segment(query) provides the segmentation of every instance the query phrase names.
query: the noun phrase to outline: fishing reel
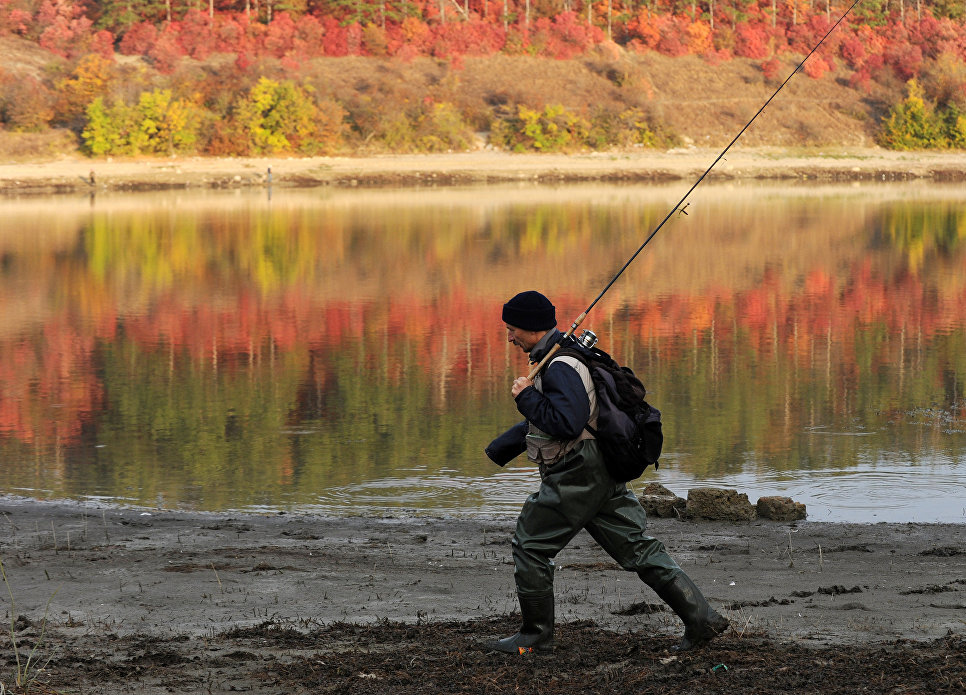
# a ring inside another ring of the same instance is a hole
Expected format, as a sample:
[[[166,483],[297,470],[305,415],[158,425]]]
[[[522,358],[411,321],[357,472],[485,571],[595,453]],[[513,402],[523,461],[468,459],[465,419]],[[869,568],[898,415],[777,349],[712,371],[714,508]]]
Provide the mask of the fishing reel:
[[[589,330],[585,329],[581,331],[580,336],[575,339],[575,342],[585,348],[590,349],[598,342],[598,338],[596,334]]]

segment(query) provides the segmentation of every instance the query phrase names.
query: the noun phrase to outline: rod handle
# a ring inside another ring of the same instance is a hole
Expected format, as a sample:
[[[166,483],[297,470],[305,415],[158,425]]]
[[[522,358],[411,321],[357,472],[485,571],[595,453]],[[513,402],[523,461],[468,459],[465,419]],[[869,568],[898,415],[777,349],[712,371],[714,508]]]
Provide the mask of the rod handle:
[[[554,345],[540,361],[534,365],[527,377],[531,382],[536,376],[561,348],[561,341]],[[569,338],[586,317],[587,313],[585,310],[577,318],[565,334],[563,338]]]

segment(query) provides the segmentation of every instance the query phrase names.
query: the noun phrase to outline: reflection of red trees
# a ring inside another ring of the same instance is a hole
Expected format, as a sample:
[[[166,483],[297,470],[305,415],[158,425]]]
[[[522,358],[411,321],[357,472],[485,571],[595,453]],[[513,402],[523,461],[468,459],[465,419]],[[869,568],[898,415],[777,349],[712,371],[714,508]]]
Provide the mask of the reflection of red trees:
[[[322,300],[292,289],[268,297],[249,291],[201,306],[172,292],[156,301],[143,315],[118,319],[114,309],[96,306],[97,317],[57,314],[34,335],[10,337],[0,347],[0,433],[27,442],[72,442],[102,405],[103,392],[95,348],[100,341],[128,340],[143,352],[160,351],[189,356],[194,363],[222,370],[244,369],[268,353],[310,352],[315,363],[308,378],[318,386],[325,383],[335,353],[367,356],[360,368],[379,370],[392,383],[399,383],[413,366],[457,388],[488,388],[496,374],[502,375],[506,362],[499,308],[505,297],[471,297],[457,290],[436,299],[402,293],[379,300]],[[627,328],[606,338],[605,350],[624,355],[626,334],[639,344],[660,344],[664,361],[675,360],[675,350],[708,341],[765,356],[780,352],[806,366],[817,344],[834,346],[834,362],[852,373],[857,361],[856,328],[881,325],[886,336],[914,336],[922,345],[966,323],[966,293],[946,295],[926,287],[915,273],[885,277],[863,262],[849,272],[843,284],[819,269],[807,275],[797,291],[784,290],[780,270],[770,269],[755,288],[741,292],[715,288],[702,295],[678,294],[596,309],[584,326],[596,329],[605,325],[611,311]],[[901,339],[892,337],[873,346],[873,364],[892,365],[900,361]],[[562,326],[570,325],[572,307],[580,307],[580,298],[556,297]],[[522,367],[522,357],[510,350],[512,364]]]
[[[91,374],[92,354],[98,338],[97,328],[84,331],[61,315],[44,324],[41,334],[33,341],[19,340],[7,345],[0,345],[0,434],[11,435],[26,443],[70,443],[79,437],[84,423],[102,406],[102,384]]]

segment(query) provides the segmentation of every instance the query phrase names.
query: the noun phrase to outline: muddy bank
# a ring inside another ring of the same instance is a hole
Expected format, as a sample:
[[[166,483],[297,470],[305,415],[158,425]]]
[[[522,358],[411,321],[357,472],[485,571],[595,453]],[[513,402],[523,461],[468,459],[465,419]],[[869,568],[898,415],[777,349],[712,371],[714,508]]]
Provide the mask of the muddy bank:
[[[683,148],[674,150],[566,155],[512,154],[492,151],[431,155],[391,155],[368,157],[263,158],[212,158],[190,157],[126,160],[95,160],[79,158],[0,165],[0,194],[10,196],[107,191],[253,187],[384,186],[422,186],[467,185],[521,181],[547,183],[599,181],[628,182],[695,180],[713,163],[721,150]],[[732,151],[712,168],[709,178],[840,181],[898,181],[923,179],[948,182],[966,180],[966,152],[893,152],[875,148],[840,150],[800,151],[743,148]]]
[[[70,693],[71,677],[100,679],[98,692],[165,692],[180,679],[211,679],[212,693],[241,688],[261,692],[318,692],[320,673],[345,686],[333,692],[389,692],[441,692],[381,676],[388,690],[366,689],[356,670],[432,652],[435,666],[454,670],[472,651],[475,667],[499,680],[492,690],[466,688],[464,692],[499,692],[514,686],[496,675],[507,667],[499,657],[474,652],[478,641],[515,628],[510,537],[515,519],[324,518],[295,513],[264,515],[213,514],[106,508],[8,499],[0,503],[0,553],[13,597],[20,648],[33,643],[47,664],[44,682]],[[778,659],[803,648],[836,655],[844,645],[853,650],[901,649],[936,654],[966,634],[966,525],[785,523],[761,521],[730,523],[654,519],[650,528],[707,594],[710,601],[730,617],[734,629],[710,652],[661,665],[681,626],[635,576],[622,571],[583,533],[557,559],[558,655],[578,659],[574,669],[610,668],[625,661],[692,673],[692,663],[718,660],[721,649],[735,659],[758,659],[771,649]],[[0,638],[1,682],[10,687],[16,659],[8,634]],[[608,645],[604,653],[586,649],[599,640]],[[278,669],[287,664],[289,680]]]

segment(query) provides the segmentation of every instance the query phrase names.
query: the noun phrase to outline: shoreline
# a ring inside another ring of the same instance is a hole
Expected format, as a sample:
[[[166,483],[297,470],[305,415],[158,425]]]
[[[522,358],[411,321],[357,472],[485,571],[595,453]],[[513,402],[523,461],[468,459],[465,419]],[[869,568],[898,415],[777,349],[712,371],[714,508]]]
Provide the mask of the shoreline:
[[[431,693],[514,691],[519,676],[544,667],[575,685],[556,689],[558,693],[603,692],[581,682],[602,668],[653,693],[735,692],[705,687],[703,679],[716,664],[727,664],[740,692],[803,692],[771,679],[760,681],[762,670],[786,669],[792,685],[819,660],[833,686],[820,692],[856,692],[854,684],[840,683],[832,662],[846,654],[845,673],[853,674],[856,658],[870,670],[849,677],[880,677],[883,662],[896,663],[892,677],[930,684],[948,672],[949,656],[961,649],[966,631],[966,524],[788,522],[757,521],[737,523],[654,519],[648,526],[716,607],[728,617],[733,628],[705,649],[678,658],[667,651],[681,633],[681,623],[634,574],[623,571],[583,532],[556,558],[557,645],[552,659],[523,662],[479,650],[481,641],[516,629],[518,622],[510,544],[514,518],[452,519],[429,517],[324,517],[297,513],[247,514],[136,509],[0,498],[0,523],[6,528],[0,548],[18,644],[38,647],[37,682],[61,692],[141,693],[254,691],[264,693],[320,692]],[[15,664],[8,632],[0,641],[0,659]],[[465,687],[481,677],[493,689]]]
[[[657,182],[699,178],[717,158],[721,150],[680,148],[672,150],[577,154],[515,154],[484,150],[469,153],[292,158],[280,157],[224,158],[187,157],[120,159],[65,158],[47,161],[0,164],[0,196],[15,196],[107,191],[134,191],[203,188],[275,187],[280,188],[480,185],[513,182],[548,183],[587,182]],[[966,181],[966,152],[896,152],[874,148],[827,148],[811,151],[737,147],[711,168],[708,179],[816,180],[829,182],[930,180],[940,182]]]
[[[284,621],[311,614],[315,623],[482,619],[516,610],[509,542],[516,517],[446,518],[432,516],[328,517],[294,512],[269,514],[196,512],[70,504],[0,497],[0,516],[9,533],[0,546],[10,585],[22,611],[37,620],[52,587],[60,587],[50,606],[51,615],[85,615],[90,626],[110,623],[120,632],[201,635],[211,626],[250,627],[271,614]],[[966,608],[966,524],[937,523],[729,522],[653,518],[648,527],[717,606],[722,606],[754,629],[780,641],[848,643],[900,639],[934,639],[966,625],[955,611]],[[631,630],[640,619],[618,614],[640,602],[659,602],[646,585],[614,564],[583,531],[558,557],[556,587],[561,621],[590,620],[610,629]],[[210,596],[196,605],[178,603],[180,595]],[[359,593],[358,578],[362,577],[370,595]],[[588,595],[587,583],[601,585]]]

